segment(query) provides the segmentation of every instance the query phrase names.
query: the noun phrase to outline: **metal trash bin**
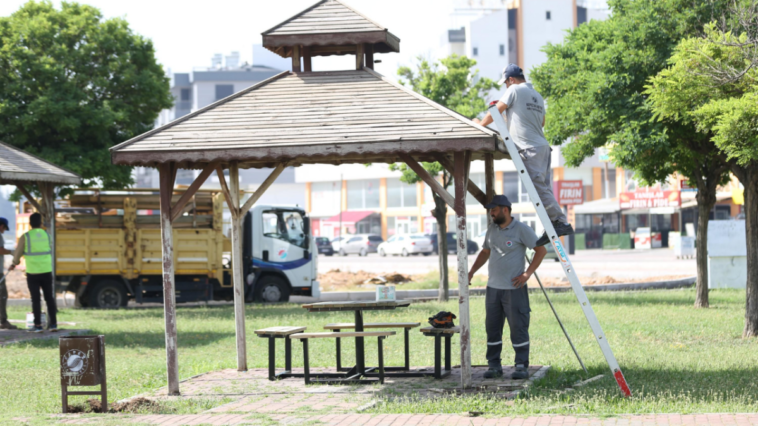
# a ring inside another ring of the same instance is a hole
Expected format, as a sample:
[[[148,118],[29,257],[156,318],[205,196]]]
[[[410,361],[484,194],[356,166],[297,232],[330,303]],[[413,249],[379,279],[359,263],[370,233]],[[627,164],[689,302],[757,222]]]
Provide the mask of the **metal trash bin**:
[[[69,395],[100,395],[102,412],[108,412],[105,355],[105,340],[103,335],[95,336],[67,336],[59,338],[62,395],[62,412],[67,413]],[[101,386],[99,391],[78,391],[70,392],[67,387],[74,386],[97,386]]]

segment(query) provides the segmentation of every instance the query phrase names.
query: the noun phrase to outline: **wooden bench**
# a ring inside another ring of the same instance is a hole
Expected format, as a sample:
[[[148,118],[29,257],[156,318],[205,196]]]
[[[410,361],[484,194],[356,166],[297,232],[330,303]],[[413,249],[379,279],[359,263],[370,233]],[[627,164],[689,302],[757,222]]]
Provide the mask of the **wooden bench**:
[[[254,331],[260,338],[269,338],[269,380],[273,381],[279,378],[286,378],[292,376],[291,357],[291,341],[287,337],[293,334],[303,332],[307,327],[271,327]],[[281,338],[285,339],[285,371],[275,374],[276,365],[275,358],[275,338]]]
[[[363,326],[364,329],[393,328],[403,328],[404,332],[405,362],[404,367],[387,367],[386,370],[393,370],[410,371],[409,351],[409,329],[420,326],[420,323],[368,323]],[[332,323],[324,326],[324,329],[339,332],[344,329],[355,329],[355,323]],[[336,338],[336,365],[338,371],[345,371],[349,369],[342,368],[341,361],[341,345],[340,338]]]
[[[299,333],[290,335],[288,339],[300,339],[303,345],[304,367],[304,379],[306,385],[311,383],[309,362],[308,339],[329,338],[371,337],[378,337],[379,382],[384,384],[383,339],[396,334],[394,331],[375,331],[367,332],[363,332],[331,332]],[[370,383],[370,381],[360,380],[360,376],[364,373],[359,371],[356,375],[350,376],[345,376],[344,378],[335,380],[330,379],[316,380],[321,383],[358,384]]]
[[[426,336],[431,336],[435,338],[434,360],[435,364],[434,369],[434,375],[435,379],[441,379],[447,376],[451,373],[451,337],[455,334],[460,332],[459,327],[447,328],[435,328],[431,326],[421,327],[420,331]],[[445,369],[442,373],[441,364],[441,341],[444,336],[445,340]]]

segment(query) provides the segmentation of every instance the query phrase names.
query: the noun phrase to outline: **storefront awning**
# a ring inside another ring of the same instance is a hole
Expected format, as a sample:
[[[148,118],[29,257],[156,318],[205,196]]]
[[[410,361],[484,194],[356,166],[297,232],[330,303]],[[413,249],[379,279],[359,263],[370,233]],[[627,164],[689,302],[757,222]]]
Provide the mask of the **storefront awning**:
[[[574,214],[598,214],[615,213],[620,211],[619,202],[617,198],[612,198],[610,199],[602,199],[588,202],[574,207]]]

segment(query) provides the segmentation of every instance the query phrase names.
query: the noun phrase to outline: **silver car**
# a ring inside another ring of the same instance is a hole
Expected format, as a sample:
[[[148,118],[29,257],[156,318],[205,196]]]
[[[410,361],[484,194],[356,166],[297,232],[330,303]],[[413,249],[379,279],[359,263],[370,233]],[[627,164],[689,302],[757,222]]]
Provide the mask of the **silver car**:
[[[340,245],[339,252],[340,256],[346,256],[349,254],[357,254],[361,256],[365,256],[370,253],[377,253],[377,247],[384,241],[380,235],[370,234],[362,234],[360,235],[346,236]]]

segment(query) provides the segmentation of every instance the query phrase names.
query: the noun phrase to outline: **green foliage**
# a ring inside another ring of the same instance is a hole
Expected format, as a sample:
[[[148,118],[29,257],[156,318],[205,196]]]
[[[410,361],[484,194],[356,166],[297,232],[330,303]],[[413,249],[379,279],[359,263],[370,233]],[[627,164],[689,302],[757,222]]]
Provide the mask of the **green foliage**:
[[[493,80],[484,77],[478,78],[477,73],[470,70],[476,65],[476,61],[465,56],[452,55],[433,63],[419,57],[416,71],[406,66],[400,67],[397,72],[402,79],[401,84],[407,84],[416,92],[468,118],[472,118],[487,110],[487,96],[490,91],[499,87]],[[421,180],[416,173],[404,164],[390,164],[390,170],[402,172],[401,182],[414,183]],[[437,162],[423,162],[423,166],[432,176],[436,176],[444,172],[444,168]],[[452,180],[446,176],[443,183],[446,188]]]
[[[708,144],[708,138],[686,123],[656,121],[643,93],[648,80],[666,67],[667,61],[679,40],[700,30],[700,22],[723,8],[726,0],[614,0],[609,2],[613,13],[607,21],[591,21],[578,27],[567,36],[563,43],[546,47],[547,61],[533,70],[531,76],[536,88],[547,100],[546,136],[551,144],[559,145],[568,139],[573,140],[563,148],[563,154],[570,166],[577,166],[594,152],[595,148],[613,144],[609,154],[617,165],[634,170],[641,179],[649,183],[664,180],[675,170],[688,174],[703,154],[693,152],[693,146],[699,149]]]
[[[91,6],[63,2],[59,11],[49,1],[37,2],[32,0],[8,17],[0,17],[0,140],[30,152],[82,176],[85,186],[101,183],[105,189],[119,189],[131,183],[130,168],[112,165],[108,148],[151,129],[159,111],[172,105],[168,79],[157,62],[151,41],[133,32],[123,18],[105,20],[99,10]]]
[[[748,50],[741,48],[748,42],[746,34],[737,35],[721,31],[712,24],[705,27],[705,37],[691,37],[681,41],[669,61],[670,67],[662,71],[652,79],[646,91],[656,118],[679,120],[694,124],[700,132],[713,135],[713,142],[731,160],[735,160],[741,167],[758,160],[758,69],[750,66],[751,60],[748,56]],[[707,70],[746,70],[737,81],[715,82],[713,76],[719,74]]]

